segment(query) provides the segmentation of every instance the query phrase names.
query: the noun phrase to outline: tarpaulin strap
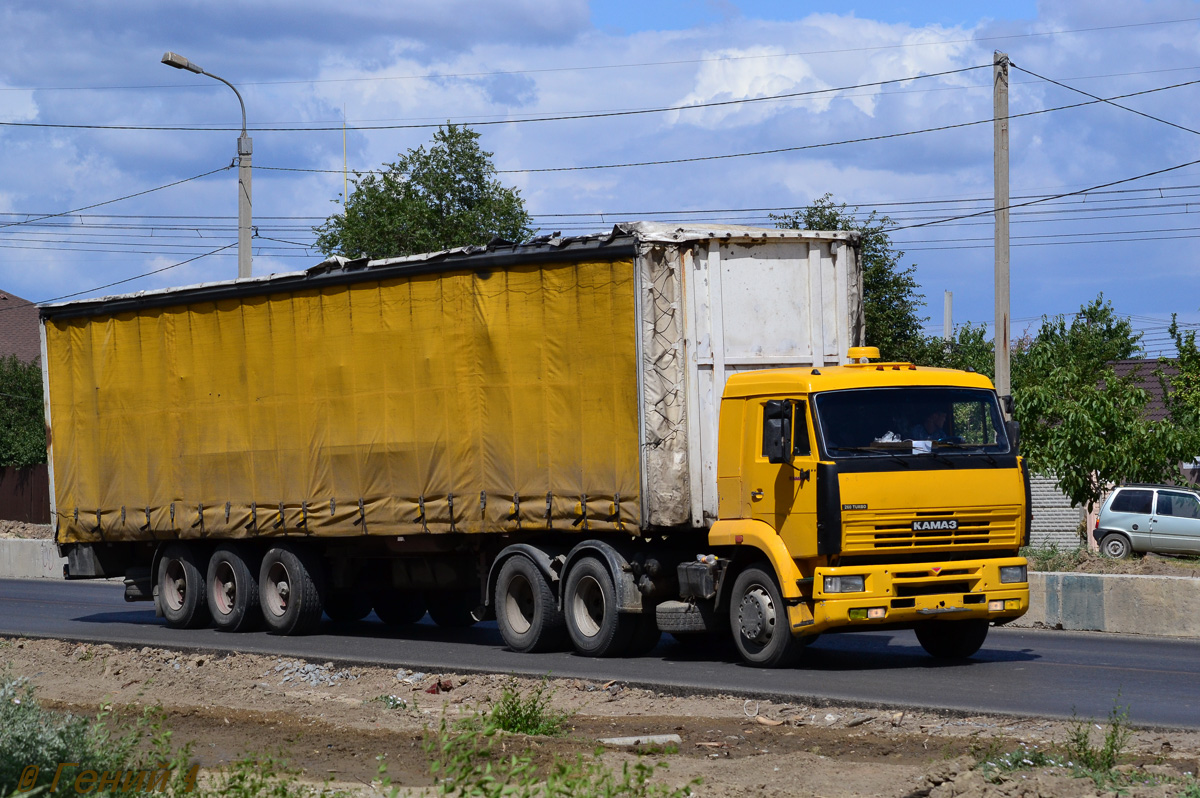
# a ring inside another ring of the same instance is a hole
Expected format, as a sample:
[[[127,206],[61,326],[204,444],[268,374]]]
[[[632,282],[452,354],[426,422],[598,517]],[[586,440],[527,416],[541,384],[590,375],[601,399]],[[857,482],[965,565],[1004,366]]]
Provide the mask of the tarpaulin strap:
[[[552,521],[552,517],[553,495],[551,491],[546,494],[546,517],[547,529],[553,529]]]
[[[518,530],[522,529],[521,528],[520,503],[519,494],[513,494],[513,506],[510,518],[515,520],[515,523]]]
[[[428,529],[426,521],[426,514],[424,497],[422,494],[418,499],[419,511],[419,515],[417,520],[421,523],[423,532],[428,532]]]
[[[307,501],[302,501],[301,505],[302,515],[300,525],[306,534],[311,534],[308,525],[308,512]]]
[[[447,494],[450,524],[450,532],[452,533],[456,532],[454,508],[454,494]]]
[[[353,521],[353,525],[361,525],[364,536],[367,533],[367,525],[366,521],[364,500],[360,498],[358,501],[359,517]]]
[[[246,527],[251,532],[256,535],[258,534],[257,521],[257,509],[256,502],[251,502],[251,518]]]
[[[572,524],[572,526],[580,526],[582,530],[588,530],[587,504],[588,498],[586,494],[582,494],[580,502],[580,515]]]
[[[278,508],[278,518],[274,524],[273,527],[277,529],[284,528],[285,524],[284,506],[283,502],[280,502]],[[285,537],[286,535],[286,529],[284,529]]]
[[[193,529],[199,526],[201,537],[206,535],[204,524],[204,507],[203,503],[199,503],[197,511],[198,515],[196,521],[191,525]]]

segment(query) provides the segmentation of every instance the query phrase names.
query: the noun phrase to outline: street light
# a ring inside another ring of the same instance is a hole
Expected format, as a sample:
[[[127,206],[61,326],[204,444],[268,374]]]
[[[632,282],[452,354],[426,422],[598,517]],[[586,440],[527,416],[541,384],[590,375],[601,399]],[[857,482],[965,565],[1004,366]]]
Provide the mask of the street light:
[[[240,94],[230,82],[203,69],[183,56],[167,51],[161,59],[163,64],[210,77],[225,84],[233,90],[241,106],[242,120],[241,134],[238,140],[239,177],[238,200],[238,278],[251,277],[251,242],[252,218],[251,183],[252,139],[247,135],[245,106]]]

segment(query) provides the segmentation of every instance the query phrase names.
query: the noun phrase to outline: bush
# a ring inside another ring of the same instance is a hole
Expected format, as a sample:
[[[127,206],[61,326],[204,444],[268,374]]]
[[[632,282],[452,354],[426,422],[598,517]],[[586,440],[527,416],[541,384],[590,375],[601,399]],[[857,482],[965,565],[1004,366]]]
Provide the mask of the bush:
[[[529,695],[522,695],[518,690],[515,679],[510,679],[503,689],[500,700],[493,704],[486,718],[486,725],[498,730],[514,733],[533,735],[555,735],[562,732],[563,725],[570,714],[553,710],[550,706],[550,698],[545,681],[535,687]]]

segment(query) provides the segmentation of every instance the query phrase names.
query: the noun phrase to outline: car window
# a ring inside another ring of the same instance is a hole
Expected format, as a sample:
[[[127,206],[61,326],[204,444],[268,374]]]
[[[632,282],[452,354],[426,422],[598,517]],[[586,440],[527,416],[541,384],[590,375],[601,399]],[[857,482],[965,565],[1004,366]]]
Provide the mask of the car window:
[[[1151,513],[1153,490],[1126,489],[1118,492],[1109,507],[1112,512],[1134,513],[1147,515]]]
[[[1161,491],[1158,494],[1158,515],[1195,519],[1200,519],[1200,505],[1195,496],[1185,493]]]

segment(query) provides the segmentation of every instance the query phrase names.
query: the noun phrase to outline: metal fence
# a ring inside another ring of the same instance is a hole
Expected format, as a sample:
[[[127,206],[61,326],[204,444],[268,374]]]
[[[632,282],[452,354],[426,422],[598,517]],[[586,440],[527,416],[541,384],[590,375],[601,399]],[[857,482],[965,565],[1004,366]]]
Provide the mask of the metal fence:
[[[0,468],[0,520],[7,520],[41,524],[50,524],[49,481],[47,464],[23,468]]]

